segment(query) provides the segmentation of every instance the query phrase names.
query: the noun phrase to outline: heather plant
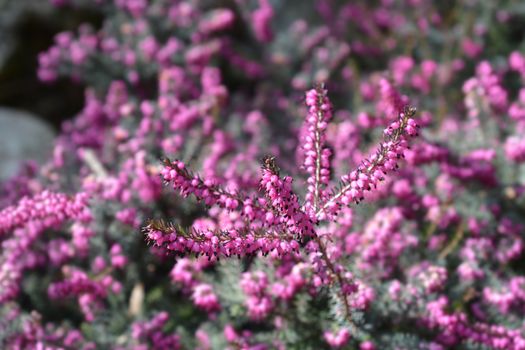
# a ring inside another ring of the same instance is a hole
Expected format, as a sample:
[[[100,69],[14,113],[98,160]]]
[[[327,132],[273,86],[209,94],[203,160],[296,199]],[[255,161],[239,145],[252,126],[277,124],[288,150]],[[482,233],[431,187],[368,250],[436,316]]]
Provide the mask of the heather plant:
[[[52,0],[53,5],[86,8],[99,12],[104,21],[57,34],[53,45],[39,56],[38,78],[50,84],[62,78],[85,87],[85,102],[79,113],[63,124],[50,161],[40,167],[30,162],[13,178],[0,184],[0,347],[8,349],[410,349],[524,349],[525,274],[523,265],[525,126],[525,57],[521,27],[525,12],[520,1],[327,1],[231,0]]]

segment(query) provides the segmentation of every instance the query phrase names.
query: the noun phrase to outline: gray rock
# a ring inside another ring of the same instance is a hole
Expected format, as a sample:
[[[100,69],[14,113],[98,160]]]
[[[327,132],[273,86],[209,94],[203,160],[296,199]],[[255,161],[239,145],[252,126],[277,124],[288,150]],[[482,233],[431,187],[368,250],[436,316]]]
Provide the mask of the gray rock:
[[[34,160],[41,164],[50,158],[52,152],[55,135],[52,128],[44,122],[28,112],[0,107],[0,180],[4,180],[16,174],[21,164],[27,160]]]

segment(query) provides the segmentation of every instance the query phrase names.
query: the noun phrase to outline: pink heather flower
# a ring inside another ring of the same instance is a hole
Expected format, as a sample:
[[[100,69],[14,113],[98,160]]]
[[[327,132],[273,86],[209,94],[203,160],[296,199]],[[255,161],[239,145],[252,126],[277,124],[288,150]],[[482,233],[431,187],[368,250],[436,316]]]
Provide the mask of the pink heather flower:
[[[501,291],[499,292],[487,287],[483,289],[483,297],[484,301],[497,307],[497,308],[501,313],[506,314],[510,311],[513,306],[517,306],[519,300],[516,295],[510,291]]]
[[[22,276],[21,267],[10,261],[2,261],[2,264],[0,266],[0,303],[4,303],[16,297],[20,290],[20,280]]]
[[[517,163],[521,163],[525,161],[525,138],[521,138],[517,136],[510,136],[506,141],[504,147],[506,157],[510,160]]]
[[[311,90],[306,93],[306,104],[308,108],[308,113],[305,124],[308,133],[304,137],[303,146],[305,159],[303,165],[309,176],[307,181],[308,187],[307,193],[305,197],[308,210],[314,213],[318,208],[320,202],[324,201],[326,196],[325,189],[329,183],[330,175],[330,162],[331,150],[326,147],[326,130],[331,119],[332,115],[332,107],[327,95],[327,90],[320,86]]]
[[[87,194],[80,193],[72,197],[59,193],[45,191],[31,197],[24,197],[15,205],[6,208],[0,212],[0,234],[7,236],[2,242],[2,251],[0,257],[0,303],[16,297],[20,289],[21,279],[25,270],[42,266],[48,257],[52,263],[62,263],[73,257],[75,248],[59,239],[50,241],[47,245],[48,250],[47,254],[39,253],[35,246],[47,229],[52,228],[58,229],[65,221],[73,219],[83,220],[87,219],[86,211]]]
[[[325,347],[373,350],[382,346],[407,347],[398,331],[423,337],[419,347],[434,350],[473,348],[524,350],[525,281],[520,260],[524,251],[524,228],[519,225],[525,187],[518,170],[525,159],[525,86],[525,54],[512,51],[505,66],[506,44],[483,48],[521,16],[484,1],[465,1],[470,10],[487,14],[466,22],[462,15],[445,19],[433,1],[414,0],[346,1],[321,0],[289,24],[292,2],[272,0],[231,1],[129,0],[96,0],[92,1],[50,0],[55,6],[94,7],[103,18],[96,31],[88,26],[56,35],[53,46],[38,56],[38,78],[49,82],[65,76],[87,89],[84,107],[75,118],[64,123],[52,160],[26,180],[0,183],[0,343],[9,349],[93,349],[112,339],[115,350],[179,349],[184,346],[202,350],[217,347],[248,350],[283,349],[295,340],[286,335],[288,328],[299,332],[313,320],[329,331],[306,330],[326,341]],[[358,109],[355,113],[334,110],[322,85],[305,93],[306,114],[298,133],[293,120],[279,119],[294,108],[295,89],[306,90],[311,82],[332,79],[337,98]],[[208,317],[151,312],[147,307],[167,304],[138,288],[153,280],[145,289],[169,300],[168,289],[181,289]],[[152,219],[145,228],[145,236],[153,245],[150,256],[137,247],[132,233],[145,217],[173,216],[174,224]],[[417,92],[414,97],[434,113],[423,112],[417,123],[398,86]],[[216,293],[233,280],[243,295],[230,297],[223,306]],[[376,127],[385,127],[383,141],[369,153],[365,148]],[[408,149],[420,126],[435,124],[428,138]],[[273,157],[266,157],[259,175],[255,168],[264,147],[284,162],[281,173]],[[218,259],[244,258],[228,277]],[[318,321],[289,313],[305,306],[316,308]],[[168,276],[175,285],[162,284],[166,273],[167,253],[179,256]],[[340,298],[337,310],[317,310],[335,295]],[[73,299],[89,325],[77,321],[68,299]],[[463,86],[467,119],[457,101],[457,90]],[[125,314],[129,298],[130,317],[119,317],[116,329],[107,315]],[[159,154],[184,160],[167,161],[158,168],[154,161]],[[55,191],[81,186],[83,192],[70,196]],[[178,193],[174,199],[162,190],[162,179]],[[445,42],[426,39],[450,28]],[[359,211],[350,208],[364,199],[375,203]],[[396,180],[391,178],[404,157],[407,163]],[[143,312],[131,312],[131,302],[145,305]],[[366,323],[354,323],[354,312],[364,314]],[[37,291],[47,287],[52,306]],[[474,65],[476,74],[467,80],[463,74]],[[288,164],[296,147],[299,164]],[[235,317],[239,308],[246,310],[245,319]],[[182,327],[184,340],[171,332]],[[200,166],[200,175],[190,172],[190,166]],[[236,32],[237,28],[251,30],[248,36]],[[189,326],[175,322],[191,318]],[[400,344],[387,344],[390,339],[401,339]],[[407,30],[415,40],[404,41]],[[499,157],[503,151],[509,170]]]
[[[129,1],[123,0],[116,0],[115,2],[117,6],[127,11],[135,17],[137,17],[137,18],[141,16],[145,13],[147,6],[147,2],[144,0],[133,0]]]
[[[52,264],[56,266],[60,266],[64,264],[72,258],[74,254],[74,249],[70,243],[63,239],[54,239],[49,242],[48,247],[48,252],[49,258]]]
[[[375,297],[375,292],[373,288],[359,281],[354,286],[351,290],[351,294],[347,298],[352,309],[363,310],[367,309],[372,302],[374,301]]]
[[[163,68],[169,66],[174,55],[180,51],[182,47],[182,44],[179,39],[174,37],[170,37],[164,46],[159,49],[157,53],[157,60]]]
[[[409,72],[413,69],[415,63],[412,57],[406,56],[402,56],[397,58],[392,61],[391,67],[393,74],[393,78],[394,82],[398,85],[402,85]],[[382,87],[386,89],[386,86]]]
[[[93,272],[98,273],[102,272],[107,266],[107,265],[103,257],[101,256],[97,256],[93,261],[91,268],[92,268]]]
[[[115,214],[116,219],[123,223],[131,226],[135,227],[140,224],[139,223],[137,219],[137,210],[134,208],[126,208],[119,211]]]
[[[239,337],[239,336],[232,325],[231,324],[227,324],[224,328],[224,329],[223,333],[226,340],[231,343],[231,342],[235,342]]]
[[[139,48],[140,52],[144,55],[144,59],[148,62],[152,60],[153,60],[159,49],[159,45],[154,37],[150,36],[149,36],[145,38],[139,43]]]
[[[279,281],[272,284],[271,289],[271,294],[278,298],[286,300],[291,300],[294,296],[297,293],[307,284],[310,276],[312,275],[311,270],[312,269],[311,265],[304,263],[299,263],[294,265],[290,273],[284,276],[283,277],[282,281]]]
[[[417,276],[419,280],[422,284],[424,289],[428,293],[438,292],[444,288],[447,278],[447,272],[445,268],[438,266],[428,266],[421,271]]]
[[[197,285],[193,288],[192,299],[195,305],[209,313],[213,313],[221,309],[218,298],[215,294],[211,285],[203,283]]]
[[[155,315],[151,320],[133,322],[131,335],[134,340],[143,345],[143,347],[137,346],[137,349],[145,349],[152,348],[162,350],[177,350],[181,348],[180,337],[175,334],[166,334],[163,329],[169,320],[169,314],[163,311]]]
[[[382,78],[378,81],[379,88],[379,100],[377,104],[377,110],[378,114],[382,116],[387,122],[391,122],[398,118],[399,114],[403,112],[408,104],[408,98],[405,96],[400,94],[399,92],[388,79]]]
[[[249,317],[254,320],[261,320],[268,316],[271,311],[272,311],[273,307],[273,303],[270,297],[266,296],[263,297],[251,296],[246,299],[246,304],[248,316]]]
[[[509,64],[510,68],[521,73],[522,75],[525,74],[525,56],[520,53],[521,52],[515,51],[510,54],[508,61],[509,59]]]
[[[109,293],[117,294],[121,292],[121,287],[120,283],[116,281],[108,274],[101,279],[91,279],[85,272],[75,268],[65,268],[66,279],[64,281],[53,283],[48,287],[48,294],[51,299],[60,299],[68,297],[76,297],[87,321],[93,321],[95,317],[95,312],[102,308],[102,301],[107,297]]]
[[[462,340],[470,340],[478,342],[487,346],[499,349],[510,349],[521,350],[525,349],[525,340],[518,330],[508,329],[504,327],[491,325],[479,322],[471,325],[467,323],[466,315],[460,312],[448,313],[449,301],[444,295],[436,300],[428,303],[426,321],[431,328],[436,328],[441,331],[441,340],[447,339],[446,343],[450,346],[457,344]]]
[[[261,320],[268,316],[273,308],[273,303],[271,298],[265,294],[268,281],[266,274],[260,270],[252,273],[244,273],[241,278],[240,285],[247,297],[245,303],[250,318],[254,320]]]
[[[470,38],[466,38],[461,42],[462,49],[466,56],[470,58],[475,58],[481,54],[483,47],[479,44],[475,42],[471,39]]]
[[[325,341],[329,344],[330,347],[335,349],[344,347],[348,342],[350,339],[350,332],[345,328],[344,328],[340,330],[334,333],[335,332],[325,331],[324,333],[324,337]]]
[[[458,266],[457,271],[458,275],[460,276],[461,280],[468,282],[472,282],[478,279],[482,279],[485,275],[482,269],[481,269],[471,262],[464,262]]]
[[[170,276],[173,282],[181,283],[183,286],[190,287],[194,285],[197,281],[196,276],[195,276],[199,271],[198,264],[191,260],[187,258],[181,258],[183,259],[178,259],[175,265],[171,271]]]
[[[266,275],[263,271],[257,271],[253,272],[249,272],[243,273],[240,282],[240,286],[247,295],[261,295],[264,291],[268,285],[268,279]]]
[[[482,101],[497,114],[501,114],[507,111],[508,103],[508,94],[501,84],[501,77],[493,69],[489,62],[483,61],[476,66],[476,76],[466,81],[463,86],[463,91],[465,94],[465,104],[469,112],[470,117],[477,118],[480,112],[480,109],[483,105]]]
[[[195,333],[195,339],[199,341],[198,342],[199,346],[194,349],[197,350],[210,350],[212,349],[211,345],[211,341],[210,337],[208,333],[202,329],[198,329]]]
[[[397,207],[380,209],[367,224],[363,232],[359,237],[358,251],[359,256],[358,260],[360,268],[365,270],[374,269],[378,270],[384,276],[388,276],[397,267],[399,258],[404,251],[417,244],[417,238],[413,235],[407,234],[400,229],[405,218],[400,207]]]
[[[373,342],[371,341],[363,341],[359,346],[359,350],[375,350],[377,349]]]
[[[519,91],[517,100],[511,104],[508,110],[509,117],[513,120],[521,122],[519,125],[521,126],[521,124],[525,119],[525,88],[521,88]],[[524,72],[524,77],[525,75],[525,70]]]
[[[83,47],[79,44],[79,43],[75,42],[70,45],[70,51],[71,59],[72,63],[76,65],[80,65],[84,63],[86,61],[87,57],[87,53]]]
[[[87,203],[88,196],[84,193],[80,193],[72,197],[59,193],[44,191],[32,197],[24,197],[14,206],[8,207],[0,211],[0,235],[19,227],[29,224],[37,224],[42,227],[55,227],[67,219],[72,218],[79,217],[83,211]]]
[[[174,189],[180,189],[181,195],[185,197],[192,194],[199,200],[203,201],[204,204],[211,206],[216,204],[228,209],[233,210],[239,206],[239,201],[234,194],[229,193],[217,186],[211,181],[206,181],[201,179],[197,176],[192,175],[186,168],[185,164],[182,162],[177,160],[173,161],[165,160],[165,166],[162,171],[163,180],[170,184],[172,182]]]
[[[348,205],[354,202],[358,203],[364,199],[364,193],[377,187],[380,181],[384,180],[385,175],[389,172],[398,169],[398,160],[404,156],[404,152],[408,147],[408,138],[418,134],[418,126],[413,118],[416,110],[408,108],[403,112],[399,114],[398,120],[392,122],[388,128],[384,130],[385,139],[380,145],[375,154],[364,160],[360,166],[349,174],[345,175],[341,178],[341,187],[323,204],[318,212],[322,217],[325,215],[337,215],[342,205]]]
[[[211,11],[208,17],[200,21],[199,25],[198,30],[202,35],[207,36],[215,32],[219,31],[224,30],[232,26],[235,19],[234,13],[229,9],[223,8],[225,9],[218,9]]]
[[[292,238],[279,236],[275,233],[254,231],[250,232],[243,230],[203,231],[199,231],[195,229],[185,230],[172,226],[167,226],[160,222],[152,221],[145,229],[146,237],[156,245],[164,248],[170,251],[182,253],[192,253],[198,255],[206,255],[209,259],[222,257],[253,255],[259,252],[265,255],[273,251],[277,252],[280,255],[293,254],[297,252],[299,248],[299,243]]]
[[[259,6],[251,15],[251,22],[255,36],[258,41],[265,43],[270,42],[273,38],[273,33],[271,27],[271,20],[273,19],[274,13],[272,6],[268,0],[259,0]]]
[[[391,299],[395,300],[399,300],[401,296],[403,286],[402,285],[398,280],[395,280],[391,282],[388,288],[388,293]]]
[[[57,283],[50,285],[48,292],[51,298],[62,298],[69,295],[79,295],[87,293],[91,294],[95,294],[103,297],[106,295],[106,291],[101,284],[95,282],[89,279],[87,275],[83,272],[79,270],[71,270],[67,281]]]
[[[82,255],[87,253],[89,249],[89,242],[92,237],[95,236],[95,232],[86,224],[80,222],[76,222],[71,226],[72,241],[73,245],[76,249],[78,253],[82,254]]]
[[[122,248],[119,244],[115,244],[111,247],[110,251],[111,261],[111,265],[116,268],[124,268],[126,265],[128,261],[126,256],[122,253]]]
[[[186,52],[185,57],[186,63],[191,66],[202,67],[208,65],[213,56],[215,56],[221,49],[221,42],[215,40],[208,41],[200,45],[194,45]]]
[[[191,173],[183,162],[164,160],[162,178],[184,197],[192,195],[199,201],[209,207],[208,211],[213,219],[197,219],[188,230],[159,220],[151,220],[145,231],[147,238],[162,250],[208,256],[208,261],[235,255],[239,257],[261,253],[275,257],[299,257],[300,240],[312,238],[308,245],[310,263],[314,271],[300,269],[272,285],[272,295],[288,301],[307,283],[302,273],[312,273],[312,289],[334,282],[339,283],[339,292],[345,307],[345,317],[351,318],[351,309],[366,309],[375,298],[374,289],[360,282],[356,284],[351,273],[339,264],[333,264],[330,260],[339,258],[344,250],[338,245],[324,243],[320,233],[316,233],[315,226],[320,219],[332,219],[345,205],[362,200],[364,193],[375,188],[388,172],[396,169],[398,160],[403,157],[408,145],[408,138],[417,135],[419,127],[414,120],[415,108],[404,108],[384,131],[384,140],[377,151],[351,173],[343,176],[341,188],[329,195],[323,192],[329,181],[329,150],[324,146],[327,126],[332,112],[325,90],[319,87],[308,92],[306,98],[309,114],[305,124],[305,155],[304,166],[309,176],[307,194],[307,204],[302,208],[292,186],[293,181],[290,176],[281,176],[273,156],[264,157],[261,177],[258,188],[260,196],[246,196],[235,190],[227,190],[218,183],[214,161],[214,153],[223,153],[229,147],[221,133],[214,133],[216,151],[212,147],[211,158],[207,160],[204,179]],[[246,303],[249,318],[260,320],[268,316],[273,308],[273,301],[266,293],[268,282],[265,274],[261,273],[243,275],[241,285],[247,296]],[[193,278],[189,272],[176,267],[171,276],[193,288],[192,299],[196,305],[210,312],[220,307],[210,285],[202,284],[194,285]],[[209,69],[210,75],[202,83],[214,85],[220,79]],[[397,258],[404,246],[393,243],[393,256]],[[401,97],[396,101],[390,101],[390,108],[400,109]],[[334,342],[345,343],[343,333],[335,338]],[[397,93],[392,87],[390,94]],[[343,216],[343,222],[350,220]]]
[[[263,168],[263,172],[260,185],[266,196],[270,205],[275,209],[275,214],[269,211],[266,215],[266,220],[268,225],[276,224],[278,223],[284,225],[291,234],[298,237],[307,236],[311,236],[315,234],[313,222],[308,215],[301,210],[298,199],[292,188],[292,178],[288,176],[281,178],[276,170],[271,164],[272,160],[266,159],[270,164],[266,164]]]

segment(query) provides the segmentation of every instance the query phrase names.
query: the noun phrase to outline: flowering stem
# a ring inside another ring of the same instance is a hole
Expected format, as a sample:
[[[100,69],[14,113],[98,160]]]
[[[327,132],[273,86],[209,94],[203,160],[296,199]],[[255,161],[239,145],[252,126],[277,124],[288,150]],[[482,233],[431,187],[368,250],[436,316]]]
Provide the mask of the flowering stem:
[[[318,207],[319,197],[320,174],[321,168],[321,144],[320,139],[321,137],[318,125],[317,126],[314,134],[315,136],[314,147],[315,145],[316,159],[315,180],[314,185],[314,192],[313,205],[315,211]],[[317,125],[322,118],[321,111],[318,111],[317,114]]]
[[[318,210],[319,200],[319,190],[321,178],[321,151],[323,147],[321,137],[321,128],[319,124],[325,119],[324,112],[322,108],[324,101],[326,98],[323,87],[318,88],[320,89],[316,89],[321,91],[317,98],[317,104],[318,109],[315,114],[317,119],[315,123],[314,140],[314,144],[316,155],[316,165],[315,174],[314,191],[314,195],[313,202],[314,210]]]
[[[321,256],[326,265],[332,274],[336,279],[339,286],[340,294],[340,298],[344,306],[345,312],[345,318],[349,323],[353,332],[356,328],[356,327],[352,320],[351,315],[350,307],[346,296],[343,291],[344,283],[343,277],[341,275],[334,266],[329,258],[325,247],[320,237],[315,234],[315,240],[319,247],[320,253],[321,251]]]
[[[326,130],[329,122],[332,116],[332,106],[327,96],[327,92],[322,85],[306,92],[306,104],[308,108],[308,114],[305,125],[307,128],[307,133],[304,139],[304,143],[303,148],[305,153],[304,166],[306,172],[310,175],[308,179],[308,190],[306,198],[307,206],[312,209],[311,214],[315,213],[319,207],[319,203],[323,197],[323,189],[329,183],[330,165],[329,158],[331,151],[325,147],[326,141]]]
[[[385,131],[385,139],[380,146],[376,153],[360,165],[357,170],[353,171],[350,175],[343,176],[341,188],[337,191],[325,202],[323,206],[316,211],[316,218],[328,210],[326,209],[337,207],[342,200],[345,205],[345,196],[348,203],[350,198],[358,203],[362,198],[364,190],[369,190],[371,185],[376,186],[378,181],[383,180],[383,176],[387,170],[393,170],[397,167],[396,160],[402,156],[402,151],[407,147],[406,142],[406,135],[415,136],[417,127],[412,118],[415,114],[416,110],[412,107],[407,107],[399,116],[398,120],[392,123]],[[365,167],[368,162],[369,165]]]

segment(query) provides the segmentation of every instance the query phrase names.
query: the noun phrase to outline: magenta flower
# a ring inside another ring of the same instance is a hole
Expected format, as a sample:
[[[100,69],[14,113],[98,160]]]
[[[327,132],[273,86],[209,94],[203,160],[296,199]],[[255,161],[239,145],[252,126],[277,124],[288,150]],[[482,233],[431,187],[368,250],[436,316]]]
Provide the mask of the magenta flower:
[[[304,168],[308,175],[305,205],[301,205],[293,186],[293,179],[289,176],[282,176],[273,156],[263,158],[262,173],[256,196],[228,190],[214,181],[204,179],[190,172],[182,161],[166,159],[161,173],[164,180],[184,197],[193,196],[204,205],[231,213],[236,219],[226,227],[220,228],[197,221],[188,229],[159,220],[151,220],[144,230],[149,241],[165,250],[181,254],[189,253],[207,256],[211,261],[222,257],[275,254],[280,257],[299,255],[306,239],[316,243],[308,245],[313,265],[317,270],[321,284],[337,283],[345,309],[345,317],[350,320],[351,309],[365,309],[374,297],[373,291],[362,284],[355,284],[352,280],[352,274],[333,262],[326,249],[327,244],[316,228],[322,221],[335,219],[341,208],[362,201],[366,192],[375,189],[388,173],[397,169],[399,160],[404,157],[410,137],[417,135],[419,127],[413,118],[416,109],[404,107],[384,131],[384,138],[375,153],[361,163],[357,169],[342,177],[340,186],[329,190],[331,169],[330,152],[326,145],[326,131],[331,118],[332,108],[325,89],[321,86],[306,92],[308,115],[305,123],[307,132],[304,137]],[[272,299],[261,293],[249,292],[247,301],[248,313],[253,319],[262,319],[272,308]],[[209,295],[212,291],[198,292],[194,289],[193,298],[197,305],[208,310],[213,309],[201,295]],[[253,289],[245,280],[243,288]],[[281,294],[288,294],[285,287]]]

